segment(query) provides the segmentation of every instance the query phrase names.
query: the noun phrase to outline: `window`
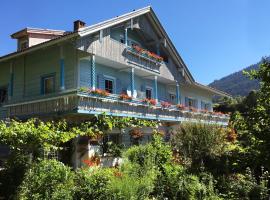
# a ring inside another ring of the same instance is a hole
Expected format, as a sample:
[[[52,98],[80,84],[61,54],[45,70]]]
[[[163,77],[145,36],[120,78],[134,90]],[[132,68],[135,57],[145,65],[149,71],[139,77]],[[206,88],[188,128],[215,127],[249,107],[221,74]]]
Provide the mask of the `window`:
[[[201,104],[201,109],[205,110],[209,110],[207,111],[211,110],[211,106],[210,103],[207,103],[202,101]]]
[[[120,42],[124,44],[125,42],[124,36],[122,35],[120,35]]]
[[[7,93],[8,95],[7,90],[7,88],[5,87],[1,88],[0,89],[0,104],[4,103],[7,99]]]
[[[105,78],[105,90],[110,93],[113,93],[114,87],[113,88],[114,82],[114,80],[113,79]]]
[[[146,88],[146,98],[151,99],[152,97],[152,89],[150,88]]]
[[[55,76],[53,75],[48,75],[50,76],[46,76],[42,77],[42,94],[49,94],[54,92],[55,90]]]
[[[176,95],[174,94],[169,94],[169,97],[171,102],[175,102],[176,98]]]
[[[20,41],[19,46],[19,50],[22,50],[28,48],[28,41],[26,40],[22,41]]]
[[[185,100],[185,106],[188,107],[193,107],[197,108],[198,104],[198,101],[195,99],[190,98],[186,97]]]

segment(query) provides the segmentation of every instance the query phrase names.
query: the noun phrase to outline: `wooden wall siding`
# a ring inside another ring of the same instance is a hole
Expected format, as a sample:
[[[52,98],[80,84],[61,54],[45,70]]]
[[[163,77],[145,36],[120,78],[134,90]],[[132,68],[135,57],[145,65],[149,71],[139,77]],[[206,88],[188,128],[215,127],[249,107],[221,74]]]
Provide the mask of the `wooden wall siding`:
[[[145,16],[141,16],[139,19],[139,26],[141,30],[144,34],[147,34],[148,38],[150,38],[155,41],[159,41],[160,40],[156,32],[153,27],[149,22],[147,18]]]
[[[14,73],[13,94],[12,99],[19,99],[23,97],[24,95],[24,62],[24,57],[19,57],[18,59],[14,59]]]
[[[6,118],[7,118],[8,114],[8,109],[0,106],[0,120],[2,120]]]
[[[67,97],[60,97],[55,99],[49,100],[51,99],[46,99],[36,102],[23,104],[12,106],[8,108],[8,113],[9,117],[15,117],[13,116],[20,117],[26,117],[30,116],[39,115],[41,116],[47,114],[62,114],[66,112],[72,112],[76,110],[78,102],[78,100],[77,96],[69,96]]]
[[[3,86],[7,86],[9,82],[10,78],[9,73],[10,75],[10,63],[8,62],[3,62],[5,63],[1,63],[0,66],[1,71],[0,74],[0,87]]]
[[[129,54],[126,53],[126,48],[125,44],[123,44],[115,40],[110,38],[109,31],[110,33],[109,29],[105,29],[103,32],[103,36],[102,42],[100,42],[98,36],[90,35],[91,36],[86,36],[82,38],[77,41],[76,45],[78,49],[108,59],[133,67],[141,68],[146,69],[152,69],[163,68],[162,73],[159,75],[169,79],[174,80],[173,74],[174,72],[175,71],[171,72],[166,65],[167,65],[167,63],[163,63],[158,67],[154,64],[151,62],[147,61],[144,59],[140,59],[136,56]]]
[[[115,78],[116,79],[116,83],[115,84],[116,88],[115,93],[119,94],[124,90],[125,92],[128,88],[130,91],[130,76],[129,72],[121,71],[120,71],[109,66],[101,65],[103,64],[96,63],[96,74],[98,75],[100,74],[110,76]],[[88,60],[80,60],[80,87],[90,87],[91,78],[90,73],[90,61]],[[154,80],[144,79],[146,78],[140,77],[135,75],[135,90],[137,91],[137,95],[142,94],[141,98],[145,98],[145,86],[149,86],[153,88]],[[166,89],[166,85],[162,83],[158,82],[158,98],[163,101],[168,101],[168,95]],[[100,89],[101,87],[99,83],[98,85],[98,80],[97,80],[96,84]]]
[[[77,50],[78,49],[74,48],[73,44],[66,43],[63,48],[64,50],[64,55],[65,73],[65,89],[68,90],[77,88],[77,61],[76,52]],[[58,61],[58,67],[60,70],[60,61]]]
[[[30,97],[34,97],[38,98],[41,94],[41,77],[48,74],[55,73],[55,91],[57,94],[60,90],[60,49],[59,45],[52,47],[37,51],[33,53],[23,56],[18,57],[12,60],[14,68],[14,73],[13,94],[12,101],[27,99]],[[66,90],[73,89],[77,87],[77,83],[75,80],[75,75],[77,70],[77,66],[75,52],[77,51],[72,44],[65,44],[63,49],[64,49],[65,76],[65,86]],[[4,85],[8,85],[10,76],[9,62],[1,63],[0,64],[1,71],[0,76],[0,87]]]
[[[80,83],[80,87],[90,87],[91,85],[91,70],[90,61],[88,60],[80,60],[79,63]]]

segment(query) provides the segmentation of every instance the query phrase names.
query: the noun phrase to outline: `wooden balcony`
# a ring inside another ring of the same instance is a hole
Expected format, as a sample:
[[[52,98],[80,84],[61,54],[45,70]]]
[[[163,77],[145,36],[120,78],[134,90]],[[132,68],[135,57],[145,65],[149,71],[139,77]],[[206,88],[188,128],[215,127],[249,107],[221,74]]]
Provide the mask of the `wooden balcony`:
[[[192,112],[188,110],[179,110],[174,104],[169,108],[164,108],[159,104],[152,106],[143,103],[141,99],[136,99],[128,101],[124,100],[120,100],[118,95],[111,95],[107,97],[102,97],[78,91],[67,92],[57,96],[32,100],[21,102],[12,103],[5,105],[9,117],[16,117],[21,118],[36,117],[44,115],[59,115],[72,113],[73,114],[100,114],[105,113],[113,116],[132,117],[155,120],[173,122],[188,121],[219,124],[225,126],[228,124],[229,116],[225,115],[218,115],[211,113]]]
[[[154,58],[148,56],[148,55],[138,52],[133,48],[128,46],[127,48],[126,46],[126,56],[128,60],[127,62],[132,64],[137,65],[148,70],[150,70],[159,73],[160,71],[160,67],[163,62],[161,61],[159,61]]]
[[[137,68],[151,71],[152,72],[160,73],[160,67],[163,65],[167,65],[163,62],[160,62],[155,59],[140,53],[136,52],[132,47],[126,46],[126,45],[115,40],[110,38],[106,38],[101,42],[98,40],[90,38],[87,38],[80,40],[77,45],[78,50],[79,49],[103,58],[108,59],[121,64],[126,65]]]

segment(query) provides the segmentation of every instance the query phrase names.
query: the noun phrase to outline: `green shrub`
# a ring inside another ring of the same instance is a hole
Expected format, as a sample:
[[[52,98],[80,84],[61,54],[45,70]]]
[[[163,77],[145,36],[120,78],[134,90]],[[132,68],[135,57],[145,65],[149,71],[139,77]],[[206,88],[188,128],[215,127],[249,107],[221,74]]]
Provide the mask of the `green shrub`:
[[[207,200],[212,199],[212,200],[220,198],[215,194],[214,190],[213,181],[212,177],[207,180],[202,180],[197,176],[189,174],[187,172],[182,166],[171,164],[164,166],[164,173],[158,177],[156,181],[154,194],[156,195],[158,199],[175,199],[192,200],[203,199]]]
[[[130,162],[139,164],[141,167],[144,166],[152,167],[154,166],[160,169],[161,169],[163,165],[172,161],[172,154],[171,147],[163,142],[161,137],[157,135],[154,135],[153,140],[150,144],[137,146],[134,146],[130,148],[125,152],[124,157],[128,159]]]
[[[28,170],[20,188],[18,196],[20,200],[29,199],[36,200],[40,199],[44,200],[73,199],[74,175],[70,168],[59,162],[55,160],[44,160],[40,162],[33,165],[30,170]]]
[[[74,199],[82,200],[91,199],[101,200],[105,199],[109,199],[111,195],[112,195],[110,190],[109,189],[109,183],[110,185],[114,174],[112,169],[108,169],[88,168],[81,168],[83,169],[79,169],[76,173],[75,182],[76,186],[75,187],[75,192]]]
[[[269,189],[267,188],[269,177],[268,172],[263,172],[261,177],[259,181],[257,181],[255,177],[250,170],[251,169],[247,169],[245,174],[233,174],[227,177],[223,176],[224,177],[219,178],[219,184],[217,185],[222,197],[226,199],[246,200],[253,199],[264,200],[268,199],[268,193]]]
[[[227,140],[227,130],[217,125],[206,124],[200,123],[182,123],[179,128],[174,135],[171,142],[174,149],[178,151],[184,161],[191,161],[191,166],[196,169],[199,169],[201,163],[207,160],[212,159],[217,159],[221,156],[227,153],[231,147],[230,148],[229,143]]]
[[[120,170],[117,175],[113,178],[111,183],[110,185],[110,189],[113,195],[113,199],[126,200],[135,200],[148,199],[154,188],[154,182],[157,176],[157,172],[154,168],[146,170],[144,170],[139,165],[135,163],[126,162],[126,163],[122,165]],[[142,171],[143,171],[143,175],[142,176]]]
[[[22,183],[25,172],[26,172],[30,165],[29,158],[29,156],[20,155],[20,154],[13,152],[14,153],[10,154],[8,159],[4,166],[4,170],[0,170],[0,196],[4,197],[6,199],[13,199],[16,194],[17,189],[21,183]]]

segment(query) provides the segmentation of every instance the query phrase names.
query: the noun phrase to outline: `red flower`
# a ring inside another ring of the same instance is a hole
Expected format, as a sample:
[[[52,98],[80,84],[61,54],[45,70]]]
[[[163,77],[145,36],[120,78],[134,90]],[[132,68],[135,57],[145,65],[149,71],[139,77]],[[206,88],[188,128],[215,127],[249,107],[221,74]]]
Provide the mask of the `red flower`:
[[[182,104],[177,104],[176,107],[180,110],[184,110],[185,108],[186,107]]]
[[[92,156],[91,158],[83,160],[83,163],[90,167],[96,166],[100,165],[100,157],[95,155],[96,156]]]
[[[135,139],[139,139],[143,137],[143,133],[140,129],[136,128],[137,129],[133,129],[129,131],[129,134]]]
[[[120,93],[119,99],[122,100],[132,100],[132,97],[131,97],[126,94],[122,93],[121,95]]]
[[[105,97],[109,96],[109,93],[105,90],[100,89],[96,89],[94,90],[90,90],[90,93],[95,95],[99,95],[100,96]]]
[[[118,177],[122,177],[124,175],[122,173],[117,170],[117,171],[114,172],[114,176]]]
[[[150,99],[146,98],[142,100],[142,102],[148,104],[152,105],[156,105],[156,103],[157,103],[155,99]]]
[[[161,102],[161,106],[164,108],[168,108],[171,107],[171,103],[167,102]]]
[[[164,60],[161,56],[159,56],[156,54],[140,47],[137,45],[132,45],[132,48],[135,50],[139,53],[146,54],[147,56],[152,58],[160,62]]]
[[[189,107],[189,110],[193,112],[197,112],[197,109],[193,107]]]

